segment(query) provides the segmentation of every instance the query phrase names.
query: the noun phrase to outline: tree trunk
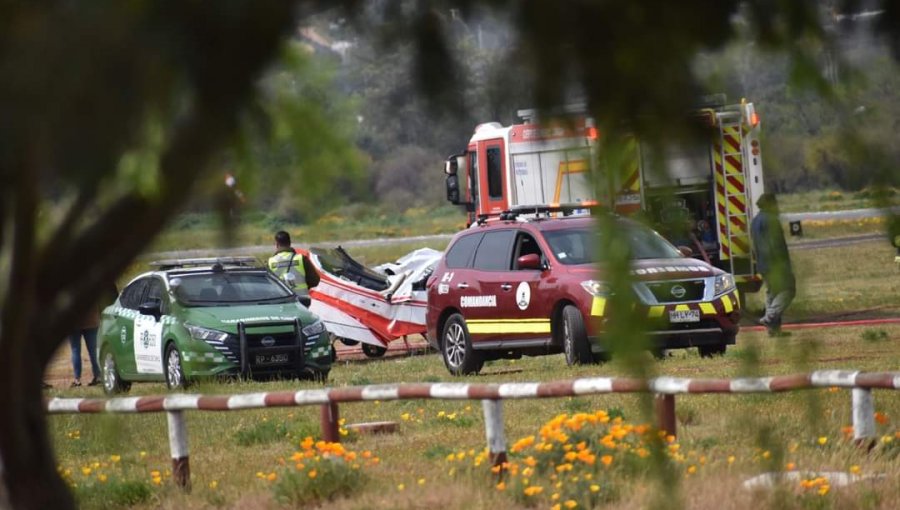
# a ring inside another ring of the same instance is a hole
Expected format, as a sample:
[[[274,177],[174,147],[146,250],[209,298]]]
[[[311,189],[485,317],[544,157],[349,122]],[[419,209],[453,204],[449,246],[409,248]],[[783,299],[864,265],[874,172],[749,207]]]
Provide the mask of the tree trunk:
[[[41,390],[43,367],[35,356],[15,356],[23,344],[27,350],[29,342],[22,338],[16,338],[0,334],[0,359],[15,359],[23,361],[17,369],[0,370],[0,458],[2,462],[2,487],[0,491],[0,506],[9,506],[19,509],[66,509],[75,508],[74,501],[65,483],[55,469],[57,464],[47,430],[47,422]]]

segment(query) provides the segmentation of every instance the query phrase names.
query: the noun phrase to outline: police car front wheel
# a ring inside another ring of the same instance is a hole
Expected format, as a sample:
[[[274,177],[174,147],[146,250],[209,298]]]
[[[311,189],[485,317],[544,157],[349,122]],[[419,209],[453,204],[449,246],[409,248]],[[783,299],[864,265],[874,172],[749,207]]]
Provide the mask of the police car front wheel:
[[[169,344],[166,350],[166,369],[165,371],[166,383],[169,389],[174,389],[186,387],[186,379],[184,374],[181,356],[174,344]]]

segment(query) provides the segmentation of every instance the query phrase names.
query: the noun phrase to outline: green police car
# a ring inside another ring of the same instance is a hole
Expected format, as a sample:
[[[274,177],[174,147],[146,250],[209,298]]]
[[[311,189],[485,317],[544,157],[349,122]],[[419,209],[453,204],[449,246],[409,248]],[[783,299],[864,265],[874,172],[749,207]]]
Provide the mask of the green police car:
[[[152,264],[156,270],[138,276],[125,287],[116,302],[103,310],[97,347],[102,368],[104,389],[108,393],[127,391],[133,381],[165,381],[169,388],[184,387],[191,379],[229,375],[256,378],[279,377],[310,377],[325,381],[331,366],[332,356],[330,337],[321,321],[301,304],[295,294],[267,269],[253,266],[254,259],[238,258],[163,261]]]

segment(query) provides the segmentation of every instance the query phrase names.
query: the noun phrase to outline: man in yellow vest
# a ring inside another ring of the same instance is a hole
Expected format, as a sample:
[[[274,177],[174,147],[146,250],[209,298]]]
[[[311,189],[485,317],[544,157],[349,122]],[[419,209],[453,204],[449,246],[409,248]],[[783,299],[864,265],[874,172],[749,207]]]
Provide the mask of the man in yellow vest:
[[[275,234],[275,242],[276,252],[268,261],[268,267],[274,274],[280,278],[299,296],[308,300],[309,295],[303,261],[303,255],[299,253],[291,247],[291,239],[289,234],[284,231],[280,231]]]

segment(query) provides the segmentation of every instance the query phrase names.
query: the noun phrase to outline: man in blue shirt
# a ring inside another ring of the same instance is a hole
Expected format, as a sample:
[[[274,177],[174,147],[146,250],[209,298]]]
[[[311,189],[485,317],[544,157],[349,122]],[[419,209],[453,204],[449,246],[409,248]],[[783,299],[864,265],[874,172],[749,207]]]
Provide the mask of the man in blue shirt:
[[[777,200],[774,194],[764,193],[757,201],[759,212],[754,218],[751,224],[751,233],[758,270],[766,284],[766,307],[764,316],[758,321],[765,326],[770,336],[787,336],[781,330],[782,315],[793,299],[796,292],[794,275],[792,269],[788,250],[780,220]]]

